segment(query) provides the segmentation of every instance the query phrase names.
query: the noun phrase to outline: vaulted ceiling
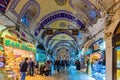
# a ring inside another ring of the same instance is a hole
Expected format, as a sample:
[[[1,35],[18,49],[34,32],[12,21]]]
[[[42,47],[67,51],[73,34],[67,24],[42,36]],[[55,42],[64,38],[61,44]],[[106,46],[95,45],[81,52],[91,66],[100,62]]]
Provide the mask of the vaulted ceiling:
[[[18,21],[21,22],[22,16],[28,13],[29,19],[31,15],[32,16],[31,19],[32,20],[30,25],[28,28],[31,34],[37,38],[44,46],[48,54],[49,53],[53,53],[53,54],[61,52],[62,49],[63,51],[63,46],[66,50],[66,52],[71,53],[72,51],[71,52],[72,49],[75,53],[78,49],[81,49],[84,44],[84,43],[88,41],[88,39],[92,38],[94,35],[98,34],[100,35],[95,38],[92,39],[98,39],[102,37],[103,37],[103,30],[106,19],[106,11],[108,10],[120,0],[117,0],[74,0],[50,0],[52,1],[44,0],[14,0],[12,1],[11,2],[11,7],[10,5],[7,13],[6,11],[6,15],[10,17],[12,19],[16,19],[16,17]],[[0,17],[1,19],[2,17],[2,16]],[[5,19],[4,17],[3,21]],[[69,49],[71,49],[71,50],[67,50]]]

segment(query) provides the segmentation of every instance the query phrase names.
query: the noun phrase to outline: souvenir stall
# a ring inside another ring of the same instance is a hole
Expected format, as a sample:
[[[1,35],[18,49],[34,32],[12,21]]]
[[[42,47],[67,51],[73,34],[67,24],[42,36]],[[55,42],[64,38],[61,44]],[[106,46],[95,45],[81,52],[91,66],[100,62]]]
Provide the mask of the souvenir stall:
[[[91,64],[92,68],[92,76],[97,80],[105,80],[106,71],[105,58],[105,41],[104,43],[103,39],[98,40],[93,46],[93,50],[94,49],[91,53],[90,55],[92,66]]]
[[[1,37],[2,31],[2,29],[3,31],[6,27],[1,24],[0,25],[0,80],[8,80],[7,74],[5,70],[5,56],[3,42],[3,38]]]
[[[36,53],[36,49],[35,48],[32,44],[28,43],[24,43],[26,42],[22,43],[18,42],[16,38],[16,41],[12,39],[15,39],[10,36],[6,35],[4,39],[4,51],[6,55],[6,63],[5,67],[8,72],[9,70],[11,75],[13,72],[13,76],[18,75],[19,75],[19,65],[22,60],[27,57],[27,58],[31,58],[34,59],[34,54]]]
[[[46,59],[46,52],[43,50],[39,48],[38,47],[36,53],[35,58],[37,62],[38,60],[39,64],[40,65],[41,65],[45,63]]]
[[[3,33],[2,31],[1,38],[3,39],[2,43],[3,41],[3,45],[2,48],[0,47],[1,49],[5,49],[2,51],[0,51],[0,55],[4,53],[4,56],[2,56],[3,58],[0,58],[0,60],[4,60],[3,59],[4,57],[5,63],[4,68],[5,66],[5,70],[7,73],[9,78],[13,80],[13,78],[16,80],[17,80],[18,77],[20,73],[19,72],[19,65],[22,60],[27,57],[28,58],[32,58],[33,60],[36,52],[36,49],[33,44],[27,42],[22,40],[20,36],[19,35],[19,34],[16,30],[12,29],[6,29],[6,31],[5,29]]]

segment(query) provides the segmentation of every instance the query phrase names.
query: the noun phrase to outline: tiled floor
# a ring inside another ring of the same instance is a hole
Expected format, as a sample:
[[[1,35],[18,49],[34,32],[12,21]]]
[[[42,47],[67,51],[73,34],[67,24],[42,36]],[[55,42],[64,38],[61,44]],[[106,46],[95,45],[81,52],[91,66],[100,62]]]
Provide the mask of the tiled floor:
[[[71,67],[71,68],[68,69],[64,71],[62,71],[58,73],[56,72],[51,76],[46,77],[46,76],[35,75],[34,77],[27,76],[26,80],[96,80],[94,79],[80,71],[78,71]]]

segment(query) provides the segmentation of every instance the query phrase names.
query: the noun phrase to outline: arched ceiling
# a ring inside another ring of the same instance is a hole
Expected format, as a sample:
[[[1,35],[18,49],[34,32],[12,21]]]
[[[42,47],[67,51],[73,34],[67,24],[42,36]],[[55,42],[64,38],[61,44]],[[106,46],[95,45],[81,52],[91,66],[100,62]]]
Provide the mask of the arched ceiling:
[[[66,49],[70,48],[72,51],[75,47],[76,51],[81,45],[82,47],[87,40],[88,42],[88,39],[99,33],[99,31],[103,29],[106,19],[105,15],[104,17],[104,12],[110,8],[112,6],[120,0],[109,0],[111,1],[103,0],[50,0],[52,1],[44,0],[15,0],[17,1],[13,1],[14,6],[13,4],[10,8],[11,12],[17,17],[23,15],[22,12],[23,8],[25,10],[27,7],[24,5],[27,5],[30,9],[34,9],[36,10],[32,12],[32,16],[33,15],[37,14],[37,17],[33,20],[35,20],[28,29],[31,30],[32,34],[38,39],[39,39],[42,44],[43,44],[47,51],[48,52],[52,50],[53,53],[54,49],[58,50],[59,49],[64,49],[62,48],[61,47],[65,47]],[[82,35],[81,38],[79,34],[73,35],[73,29],[77,30],[76,33],[80,33]],[[51,29],[50,33],[52,34],[48,34],[48,30]],[[31,8],[28,6],[32,4],[33,7]],[[60,47],[56,47],[57,45],[60,46]],[[67,45],[72,45],[72,47],[70,46]],[[40,7],[37,7],[38,5]],[[107,5],[110,4],[112,5]],[[99,30],[94,30],[97,29]],[[35,6],[36,4],[37,6]]]
[[[88,31],[87,28],[89,26],[85,26],[90,23],[92,23],[91,24],[97,20],[100,15],[99,11],[93,4],[86,1],[80,0],[76,2],[80,4],[77,4],[81,6],[77,6],[75,1],[73,0],[53,0],[49,2],[46,0],[42,1],[44,0],[36,0],[36,4],[38,3],[40,6],[40,13],[38,17],[36,19],[36,23],[37,23],[35,27],[33,29],[33,27],[29,29],[32,30],[34,29],[33,35],[35,35],[35,37],[39,39],[44,46],[48,51],[52,49],[52,50],[56,49],[57,51],[57,48],[61,49],[63,49],[59,47],[63,47],[68,46],[65,48],[68,48],[74,51],[76,51],[76,48],[77,50],[80,43],[81,45],[83,41],[86,41],[88,36],[90,36],[90,34],[89,34],[83,37],[85,38],[79,37],[78,33],[84,34],[85,30],[86,32]],[[79,10],[80,9],[81,14],[80,15],[76,15],[76,6]],[[19,1],[19,3],[17,7],[14,9],[17,11],[19,5],[21,5],[23,1]],[[51,34],[46,34],[48,33],[48,29],[51,29]],[[76,32],[76,35],[73,35],[73,33],[73,29],[77,30],[75,31],[74,32]],[[23,9],[19,9],[17,13],[22,13],[19,11]],[[27,0],[23,3],[27,4]],[[37,7],[33,5],[34,6],[33,8]],[[31,9],[29,6],[27,7]],[[30,2],[33,3],[34,1]],[[35,11],[36,13],[38,12],[36,11]],[[37,10],[36,8],[35,10]],[[34,12],[33,14],[35,14]],[[74,48],[75,50],[73,50]]]

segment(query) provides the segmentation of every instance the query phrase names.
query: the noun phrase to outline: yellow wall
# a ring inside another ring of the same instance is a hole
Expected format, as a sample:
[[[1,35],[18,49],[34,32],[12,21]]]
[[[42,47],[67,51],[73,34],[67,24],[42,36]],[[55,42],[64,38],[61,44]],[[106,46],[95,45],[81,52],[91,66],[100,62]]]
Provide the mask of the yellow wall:
[[[51,1],[45,0],[37,0],[37,1],[40,5],[41,10],[40,11],[40,15],[37,20],[37,22],[44,16],[48,14],[57,10],[67,10],[73,12],[75,10],[72,8],[71,7],[67,2],[67,5],[62,6],[58,6],[55,1],[56,0],[49,0]]]
[[[20,0],[20,1],[17,5],[14,10],[19,14],[20,14],[20,12],[24,6],[29,0]]]
[[[41,18],[50,13],[58,10],[65,10],[69,11],[74,12],[74,10],[69,4],[69,0],[68,0],[66,5],[60,6],[56,4],[55,0],[49,0],[51,1],[47,0],[36,0],[40,5],[40,15],[39,16],[36,20],[36,22],[39,22]],[[30,0],[20,0],[20,1],[16,7],[15,10],[19,15],[20,13],[20,12],[25,4]]]
[[[69,25],[72,25],[77,26],[72,23],[68,21],[64,20],[58,20],[56,21],[55,22],[50,24],[51,29],[52,28],[56,28],[61,29],[62,28],[60,26],[59,26],[61,22],[65,23],[66,25],[64,28],[63,26],[62,29],[67,29],[68,24]]]

